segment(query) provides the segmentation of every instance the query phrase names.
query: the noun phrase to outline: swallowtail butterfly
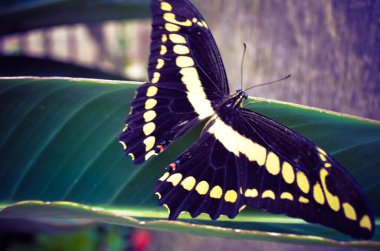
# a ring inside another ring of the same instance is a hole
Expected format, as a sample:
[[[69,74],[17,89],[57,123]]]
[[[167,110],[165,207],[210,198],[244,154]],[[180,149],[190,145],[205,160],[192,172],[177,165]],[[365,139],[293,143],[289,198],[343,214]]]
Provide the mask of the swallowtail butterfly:
[[[322,224],[357,238],[371,238],[374,232],[374,218],[365,195],[353,177],[335,160],[323,150],[302,136],[280,124],[264,116],[246,109],[242,105],[248,96],[242,89],[230,95],[227,79],[221,57],[208,26],[199,12],[188,0],[152,0],[151,7],[153,21],[151,39],[151,47],[148,70],[149,81],[138,88],[136,95],[131,104],[131,112],[125,123],[125,127],[119,138],[125,152],[131,156],[135,164],[139,164],[160,153],[170,144],[202,120],[209,119],[199,139],[168,166],[168,171],[160,178],[155,187],[155,191],[159,198],[159,203],[169,209],[169,220],[175,220],[181,212],[186,211],[193,217],[206,212],[213,220],[224,214],[233,219],[247,205],[273,213],[301,218],[309,222]]]

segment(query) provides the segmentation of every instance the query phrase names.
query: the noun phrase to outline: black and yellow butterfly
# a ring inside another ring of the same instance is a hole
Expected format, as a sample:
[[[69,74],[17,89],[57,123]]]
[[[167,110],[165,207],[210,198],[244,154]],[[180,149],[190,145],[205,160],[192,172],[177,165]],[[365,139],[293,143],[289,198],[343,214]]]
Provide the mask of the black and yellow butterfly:
[[[241,89],[230,95],[227,79],[223,64],[215,42],[202,16],[188,0],[153,0],[151,6],[153,18],[151,41],[151,50],[148,70],[149,82],[139,87],[131,106],[131,112],[126,121],[126,126],[120,136],[120,142],[136,164],[141,163],[163,151],[166,147],[196,124],[205,119],[209,120],[198,141],[169,165],[168,170],[159,180],[155,187],[160,203],[170,209],[169,219],[174,220],[185,210],[193,217],[206,212],[214,220],[223,214],[233,218],[247,205],[273,213],[282,214],[331,227],[357,238],[371,238],[374,232],[374,218],[365,195],[353,178],[342,166],[323,150],[302,136],[274,121],[241,106],[248,96]]]

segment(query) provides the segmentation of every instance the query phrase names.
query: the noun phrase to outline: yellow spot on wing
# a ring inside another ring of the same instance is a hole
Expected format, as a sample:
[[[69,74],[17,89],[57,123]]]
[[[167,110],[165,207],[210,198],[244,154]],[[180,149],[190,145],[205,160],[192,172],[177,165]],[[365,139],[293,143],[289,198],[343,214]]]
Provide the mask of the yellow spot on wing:
[[[175,14],[171,13],[164,13],[163,18],[167,21],[178,25],[185,26],[191,26],[192,24],[193,23],[189,20],[184,21],[180,21],[176,20],[176,18]]]
[[[295,178],[294,170],[293,168],[288,162],[284,161],[282,167],[282,173],[283,179],[284,179],[286,183],[291,184],[294,182]]]
[[[266,148],[262,146],[257,143],[253,143],[253,145],[251,145],[252,149],[252,154],[247,154],[250,152],[246,150],[246,155],[248,155],[249,160],[251,160],[256,161],[258,165],[262,166],[265,164],[266,156]],[[249,157],[252,156],[251,158]]]
[[[327,153],[322,149],[318,147],[317,148],[316,147],[317,151],[325,156],[327,156]]]
[[[173,43],[178,44],[185,44],[186,42],[186,40],[184,36],[177,34],[169,34],[169,38]]]
[[[193,23],[195,23],[199,20],[198,19],[194,17],[192,20]]]
[[[164,181],[168,178],[169,174],[169,172],[165,172],[163,176],[160,178],[159,179],[160,181]]]
[[[202,20],[202,23],[204,27],[208,29],[208,26],[204,20]]]
[[[167,210],[170,215],[170,209],[168,205],[167,204],[163,204],[163,208],[164,206]]]
[[[166,180],[166,182],[174,184],[172,185],[174,186],[178,185],[182,178],[182,174],[178,173],[176,173],[172,175]]]
[[[299,197],[299,202],[304,203],[309,203],[309,200],[306,198],[302,196]]]
[[[164,60],[160,58],[156,60],[158,61],[157,62],[156,69],[161,69],[164,65]]]
[[[242,143],[237,144],[237,140],[238,142],[242,136],[236,132],[233,128],[227,125],[221,120],[218,118],[216,118],[214,123],[208,130],[209,133],[214,135],[216,139],[218,139],[224,146],[227,150],[233,153],[237,156],[239,156],[239,151],[238,146],[243,144],[240,144]]]
[[[161,199],[162,196],[161,195],[159,192],[154,193],[158,196],[158,199]]]
[[[370,219],[368,215],[364,215],[360,221],[360,227],[365,228],[367,228],[370,232],[372,229],[372,225]]]
[[[194,66],[194,61],[191,57],[187,56],[178,56],[176,59],[176,65],[181,68],[184,68]]]
[[[127,146],[125,142],[121,141],[118,142],[123,146],[123,150],[126,150],[127,148]]]
[[[190,177],[186,177],[181,183],[181,184],[183,187],[185,189],[189,191],[192,190],[196,182],[195,178],[192,176],[188,176]]]
[[[166,42],[167,40],[167,35],[165,34],[163,34],[161,38],[162,43],[163,42]]]
[[[161,2],[161,9],[164,11],[172,11],[172,7],[169,3],[165,2]]]
[[[128,128],[128,124],[125,124],[125,126],[122,131],[123,132],[125,132]]]
[[[298,171],[297,174],[297,184],[299,188],[300,188],[302,192],[307,193],[308,193],[310,189],[310,185],[308,180],[306,176],[303,171]]]
[[[279,158],[275,153],[271,152],[269,152],[267,158],[266,162],[266,166],[267,170],[270,174],[275,175],[279,174],[280,170],[280,162]]]
[[[156,127],[155,123],[151,122],[148,123],[143,126],[143,131],[146,136],[150,135],[155,129]]]
[[[208,191],[209,187],[209,184],[205,181],[201,181],[201,183],[200,181],[196,187],[196,191],[201,195],[205,195]]]
[[[285,199],[293,201],[294,200],[293,195],[288,192],[284,192],[280,195],[280,199]]]
[[[155,86],[150,86],[147,90],[147,94],[145,94],[149,97],[155,96],[157,94],[158,90],[159,89]]]
[[[319,183],[317,182],[313,187],[313,196],[316,202],[322,205],[325,203],[325,198],[321,187]]]
[[[214,135],[216,139],[218,139],[228,151],[234,153],[238,158],[240,153],[244,154],[250,161],[257,161],[258,165],[262,165],[265,163],[266,155],[266,149],[262,146],[254,142],[242,135],[236,131],[230,126],[224,123],[220,118],[215,118],[214,123],[208,130],[209,133]]]
[[[184,68],[180,70],[181,75],[184,77],[180,78],[185,85],[187,90],[187,97],[189,101],[193,107],[195,111],[199,116],[199,119],[203,119],[212,115],[216,113],[215,112],[212,107],[210,101],[208,100],[201,84],[197,70],[193,66],[188,68]]]
[[[202,212],[200,215],[200,216],[207,217],[211,218],[209,214],[208,213]]]
[[[149,151],[145,156],[145,160],[147,160],[151,157],[155,155],[157,155],[157,153],[153,150]]]
[[[151,99],[147,99],[145,103],[145,109],[147,109],[147,110],[152,108],[156,106],[157,102],[157,100],[155,99],[149,98]]]
[[[328,168],[332,166],[331,163],[326,162],[324,165],[327,169]]]
[[[275,200],[275,195],[273,191],[271,190],[265,190],[262,195],[262,198],[270,198],[274,200]]]
[[[170,32],[176,32],[180,30],[180,26],[170,23],[166,23],[165,25],[165,29]]]
[[[319,156],[322,161],[326,161],[327,160],[325,156],[326,155],[324,155],[321,153],[319,153]]]
[[[144,121],[147,122],[152,121],[157,115],[155,111],[151,110],[150,110],[146,112],[145,112],[143,116],[144,117]]]
[[[239,212],[243,211],[246,207],[246,205],[244,205],[239,208]]]
[[[135,158],[135,157],[133,153],[130,153],[128,154],[134,162]]]
[[[158,72],[154,72],[153,77],[151,81],[151,83],[155,84],[156,83],[159,81],[160,77],[160,73]]]
[[[167,47],[165,45],[161,45],[160,50],[160,55],[165,55],[167,52]]]
[[[146,153],[147,152],[152,149],[155,143],[155,138],[154,136],[150,136],[143,141],[143,142],[146,146],[145,151],[146,149]]]
[[[224,198],[226,202],[230,202],[232,203],[236,202],[237,198],[237,194],[236,191],[232,190],[228,190],[225,194]]]
[[[177,54],[183,55],[185,54],[189,54],[190,52],[188,47],[184,45],[176,45],[173,47],[173,51]]]
[[[203,89],[197,70],[193,67],[188,67],[190,68],[185,68],[180,70],[181,75],[184,77],[180,78],[185,85],[189,93],[191,93],[197,96],[200,96],[200,98],[205,99],[206,95]]]
[[[355,210],[350,204],[346,202],[347,203],[343,203],[342,205],[344,212],[345,215],[348,219],[356,221],[357,217]]]
[[[258,192],[256,188],[255,190],[254,188],[252,189],[246,189],[245,193],[244,194],[245,197],[249,197],[254,198],[258,196]]]
[[[331,193],[328,189],[326,183],[326,178],[328,174],[327,170],[323,168],[320,171],[320,178],[322,183],[322,187],[325,193],[328,204],[332,210],[337,211],[335,212],[339,211],[340,207],[340,205],[339,198]]]
[[[220,199],[222,196],[222,188],[219,186],[217,185],[213,187],[210,192],[210,196],[211,198]]]

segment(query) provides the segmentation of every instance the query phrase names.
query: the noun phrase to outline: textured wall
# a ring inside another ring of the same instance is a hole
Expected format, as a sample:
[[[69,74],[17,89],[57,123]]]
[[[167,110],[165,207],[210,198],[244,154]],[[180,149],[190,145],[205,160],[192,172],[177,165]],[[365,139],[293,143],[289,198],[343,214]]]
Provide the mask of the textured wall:
[[[369,118],[380,119],[380,25],[380,1],[350,0],[345,1],[313,0],[235,0],[193,0],[195,4],[202,13],[211,28],[223,57],[232,91],[240,85],[240,65],[244,41],[247,45],[246,61],[244,65],[244,87],[266,82],[292,74],[292,78],[283,83],[252,89],[250,95],[292,102],[361,116]]]

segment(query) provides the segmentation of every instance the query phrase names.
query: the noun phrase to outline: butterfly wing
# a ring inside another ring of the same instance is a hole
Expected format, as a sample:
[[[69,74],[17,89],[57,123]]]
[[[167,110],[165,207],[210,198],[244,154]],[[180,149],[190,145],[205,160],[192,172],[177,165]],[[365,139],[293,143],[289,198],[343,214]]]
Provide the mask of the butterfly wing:
[[[211,100],[228,95],[230,94],[226,75],[221,57],[214,39],[204,19],[195,7],[187,0],[171,0],[163,1],[153,0],[151,5],[152,17],[153,18],[151,40],[151,53],[149,61],[148,71],[150,80],[154,78],[154,74],[157,70],[158,60],[163,59],[164,63],[161,74],[167,77],[162,79],[168,82],[183,83],[177,78],[169,78],[179,74],[180,67],[178,64],[190,57],[195,61],[194,66],[205,90],[207,96]]]
[[[126,153],[130,155],[136,164],[142,163],[150,157],[159,153],[168,145],[200,120],[214,114],[214,109],[229,93],[225,71],[214,40],[203,18],[191,3],[186,0],[171,0],[163,1],[153,0],[151,6],[153,18],[151,40],[151,50],[148,69],[149,82],[139,87],[131,106],[131,112],[125,123],[126,127],[119,137],[120,142],[123,146]]]
[[[211,219],[215,220],[222,214],[232,218],[236,216],[240,208],[245,205],[244,199],[239,191],[240,189],[240,180],[241,176],[239,167],[239,160],[232,154],[228,153],[216,138],[207,132],[210,127],[206,127],[204,132],[198,141],[169,165],[168,170],[159,180],[156,185],[155,190],[160,200],[160,205],[165,205],[169,210],[169,219],[173,220],[177,218],[181,212],[188,211],[192,217],[196,217],[202,213],[206,213],[210,215]]]
[[[366,198],[359,186],[348,172],[336,161],[324,151],[302,136],[274,121],[246,109],[230,109],[226,108],[211,120],[203,132],[199,141],[179,157],[171,164],[170,169],[157,183],[156,190],[159,194],[161,204],[166,204],[170,211],[170,219],[176,219],[181,211],[188,211],[193,218],[201,213],[208,213],[213,220],[223,214],[233,218],[246,204],[269,212],[301,218],[309,222],[318,223],[331,227],[357,238],[370,238],[374,232],[374,218]]]

